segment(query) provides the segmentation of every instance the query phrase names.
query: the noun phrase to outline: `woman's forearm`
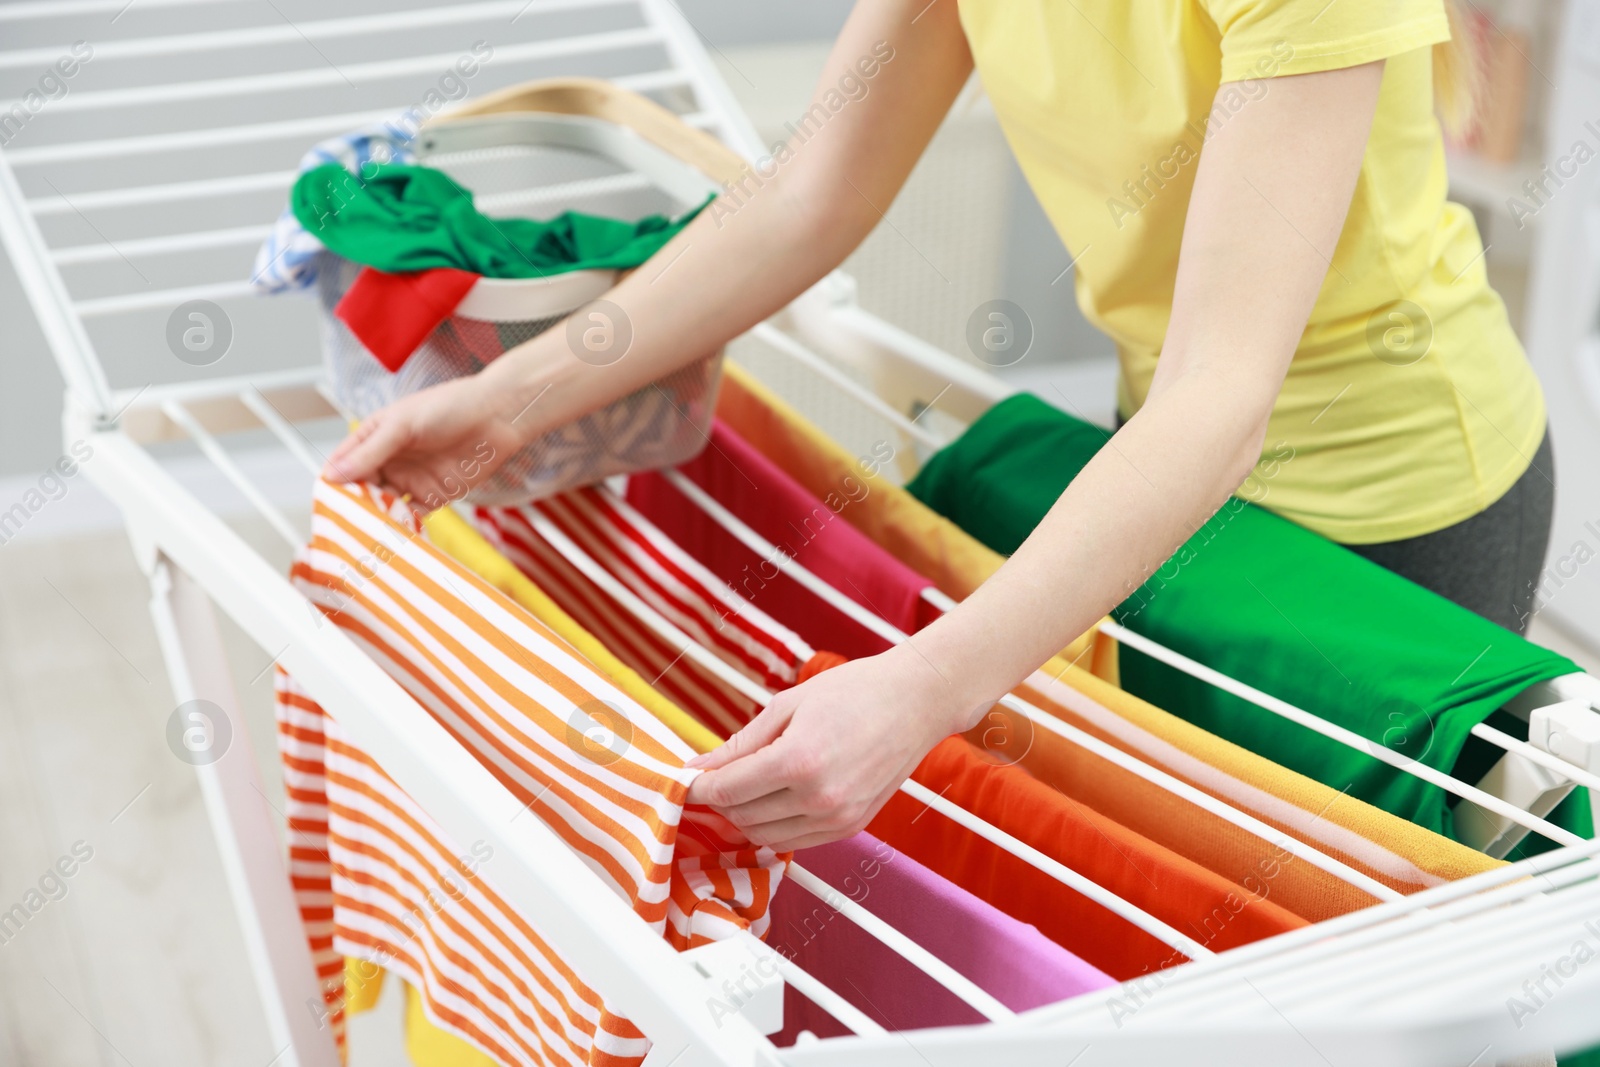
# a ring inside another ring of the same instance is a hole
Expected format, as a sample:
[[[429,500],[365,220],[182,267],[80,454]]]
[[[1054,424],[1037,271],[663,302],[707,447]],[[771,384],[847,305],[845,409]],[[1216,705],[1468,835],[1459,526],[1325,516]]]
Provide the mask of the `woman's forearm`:
[[[716,203],[604,298],[609,307],[578,310],[574,333],[581,335],[592,313],[602,316],[593,324],[629,341],[598,352],[583,351],[560,326],[509,352],[482,374],[485,401],[519,413],[518,428],[529,437],[571,421],[706,355],[784,307],[841,262],[871,232],[891,203],[971,71],[971,59],[952,4],[935,11],[919,0],[878,0],[856,6],[831,53],[806,116],[825,115],[795,144],[774,148],[773,158]]]
[[[841,218],[824,227],[809,222],[822,211],[800,194],[774,183],[758,191],[731,218],[707,209],[648,262],[605,296],[606,306],[579,310],[574,331],[559,325],[508,353],[484,371],[485,389],[520,413],[519,424],[530,436],[568,422],[704,356],[785,306],[842,260],[867,231],[857,219]],[[592,325],[608,330],[617,349],[586,350],[571,338]]]
[[[1110,611],[1177,550],[1236,490],[1257,460],[1273,395],[1272,382],[1253,390],[1216,374],[1198,373],[1174,381],[1134,416],[1075,478],[1015,554],[958,608],[913,636],[910,653],[949,683],[949,710],[958,729],[969,725],[990,705]]]

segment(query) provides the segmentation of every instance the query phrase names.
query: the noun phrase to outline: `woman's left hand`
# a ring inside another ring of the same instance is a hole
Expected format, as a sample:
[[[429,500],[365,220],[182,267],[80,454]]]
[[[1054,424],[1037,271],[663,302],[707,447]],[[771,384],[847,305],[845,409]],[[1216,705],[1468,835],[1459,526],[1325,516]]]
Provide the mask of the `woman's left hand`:
[[[863,829],[933,746],[951,734],[972,726],[979,713],[908,643],[873,657],[839,665],[777,695],[759,715],[720,747],[689,762],[689,766],[708,769],[690,786],[689,801],[713,807],[756,843],[784,852],[846,838]]]

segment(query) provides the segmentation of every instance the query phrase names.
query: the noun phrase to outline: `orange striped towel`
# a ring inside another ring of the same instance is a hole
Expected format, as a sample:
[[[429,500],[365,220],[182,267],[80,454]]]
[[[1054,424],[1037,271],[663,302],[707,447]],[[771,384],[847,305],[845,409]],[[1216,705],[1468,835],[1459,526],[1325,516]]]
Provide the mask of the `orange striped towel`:
[[[473,518],[485,537],[592,635],[677,704],[697,714],[709,727],[725,737],[747,723],[761,706],[673,648],[587,578],[534,528],[538,520],[548,521],[639,598],[744,676],[772,690],[793,686],[814,651],[803,639],[739,595],[625,502],[603,488],[588,487],[522,506],[478,508]]]
[[[312,543],[299,553],[292,571],[294,583],[581,857],[645,922],[681,950],[747,928],[759,937],[786,857],[746,843],[733,827],[709,810],[685,808],[693,749],[569,651],[559,638],[493,588],[419,538],[417,518],[393,496],[363,487],[321,483],[314,494]],[[342,1046],[342,954],[395,971],[420,992],[429,1018],[503,1064],[637,1064],[649,1043],[630,1023],[609,1013],[597,993],[545,943],[537,925],[513,910],[480,869],[487,845],[452,841],[288,676],[279,674],[279,733],[288,793],[292,875],[328,1004],[328,1018]]]

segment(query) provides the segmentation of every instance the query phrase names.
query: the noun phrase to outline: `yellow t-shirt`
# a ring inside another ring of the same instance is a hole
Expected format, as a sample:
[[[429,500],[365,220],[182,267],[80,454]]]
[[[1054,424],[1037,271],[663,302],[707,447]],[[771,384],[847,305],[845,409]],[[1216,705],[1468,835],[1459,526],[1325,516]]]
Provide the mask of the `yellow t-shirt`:
[[[1118,344],[1122,372],[1118,403],[1125,414],[1137,409],[1148,392],[1167,325],[1189,196],[1202,144],[1270,88],[1270,78],[1388,60],[1376,114],[1345,228],[1270,421],[1264,456],[1274,458],[1241,493],[1336,541],[1371,544],[1433,532],[1475,514],[1499,498],[1527,468],[1546,428],[1542,394],[1497,294],[1487,285],[1481,241],[1469,211],[1447,200],[1442,134],[1433,112],[1431,45],[1450,37],[1443,0],[960,0],[960,14],[982,81],[1031,186],[1073,257],[1077,298],[1085,316]]]

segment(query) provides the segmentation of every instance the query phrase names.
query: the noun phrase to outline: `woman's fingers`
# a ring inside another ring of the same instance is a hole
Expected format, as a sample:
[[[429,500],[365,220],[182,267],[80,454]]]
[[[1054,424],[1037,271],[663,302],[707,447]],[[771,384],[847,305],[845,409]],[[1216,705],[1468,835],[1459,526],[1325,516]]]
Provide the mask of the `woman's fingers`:
[[[791,789],[786,788],[773,791],[748,802],[728,807],[720,807],[715,810],[738,827],[755,827],[794,817],[817,814],[807,800],[805,796]]]
[[[410,433],[407,419],[387,411],[380,411],[367,419],[337,448],[326,464],[323,476],[341,481],[359,481],[373,479],[386,462],[405,445]]]
[[[785,788],[794,777],[793,755],[782,744],[766,746],[721,767],[705,772],[691,784],[688,799],[690,803],[707,805],[720,811],[736,807]]]
[[[851,834],[808,817],[799,817],[751,827],[745,828],[746,835],[752,842],[779,852],[790,852],[838,840]]]

